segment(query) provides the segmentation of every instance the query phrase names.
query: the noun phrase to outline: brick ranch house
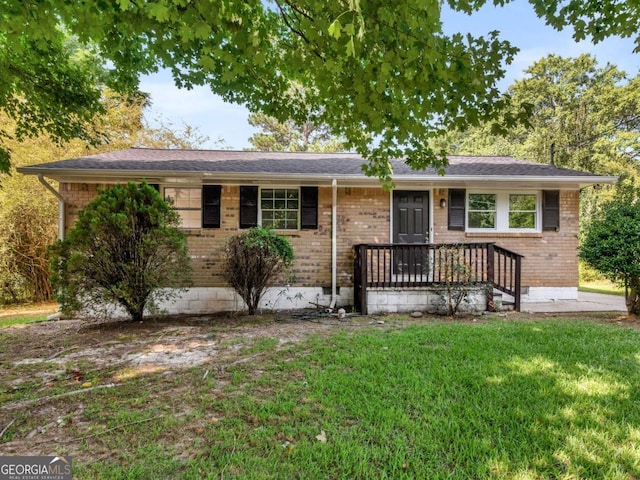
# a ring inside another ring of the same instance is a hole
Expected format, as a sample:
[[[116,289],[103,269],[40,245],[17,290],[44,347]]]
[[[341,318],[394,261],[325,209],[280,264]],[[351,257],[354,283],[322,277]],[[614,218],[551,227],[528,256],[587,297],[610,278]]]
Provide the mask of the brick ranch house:
[[[20,173],[34,175],[58,198],[60,206],[59,227],[61,236],[72,225],[80,209],[96,196],[98,188],[121,182],[146,180],[173,202],[181,217],[193,262],[194,286],[169,308],[169,312],[200,313],[243,309],[243,303],[226,284],[222,275],[222,252],[229,237],[253,225],[267,226],[288,237],[295,252],[294,283],[271,289],[262,302],[266,309],[308,308],[311,304],[350,306],[367,313],[428,310],[436,303],[432,292],[452,277],[451,258],[468,266],[464,273],[505,293],[504,302],[537,301],[577,298],[579,201],[580,189],[617,181],[613,178],[505,157],[451,156],[444,176],[434,170],[414,171],[400,160],[392,161],[394,189],[386,192],[377,180],[361,173],[362,157],[349,153],[288,153],[237,151],[131,149],[19,168]],[[44,178],[60,182],[57,192]]]

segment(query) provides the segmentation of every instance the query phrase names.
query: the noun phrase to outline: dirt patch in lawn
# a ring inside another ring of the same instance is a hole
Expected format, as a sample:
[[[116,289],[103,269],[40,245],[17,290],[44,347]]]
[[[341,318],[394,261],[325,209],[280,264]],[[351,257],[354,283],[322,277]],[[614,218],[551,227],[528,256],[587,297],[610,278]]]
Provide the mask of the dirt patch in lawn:
[[[50,453],[61,444],[73,443],[91,433],[93,426],[85,421],[86,397],[110,390],[126,391],[131,381],[160,374],[168,382],[200,366],[200,379],[215,378],[217,390],[221,391],[232,380],[226,369],[239,365],[246,365],[253,375],[260,375],[262,356],[275,354],[313,335],[326,335],[339,329],[386,328],[393,323],[370,317],[351,316],[343,322],[332,316],[312,314],[251,316],[206,316],[170,317],[137,323],[121,321],[62,320],[0,328],[0,452],[7,455],[37,455]],[[146,395],[163,395],[179,397],[186,392],[179,392],[173,390],[153,393],[151,387]],[[86,449],[64,448],[81,460],[86,454]],[[176,388],[189,389],[187,383]],[[74,428],[66,428],[71,420]]]

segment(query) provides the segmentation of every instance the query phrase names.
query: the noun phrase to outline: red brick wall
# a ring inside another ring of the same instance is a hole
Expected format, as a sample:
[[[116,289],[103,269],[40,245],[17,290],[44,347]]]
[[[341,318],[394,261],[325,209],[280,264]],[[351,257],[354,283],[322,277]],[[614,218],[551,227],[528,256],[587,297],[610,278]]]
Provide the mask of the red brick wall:
[[[523,255],[523,286],[578,286],[578,269],[577,248],[579,195],[577,191],[561,191],[561,225],[559,231],[540,234],[506,234],[490,235],[447,230],[447,209],[439,207],[440,198],[447,198],[447,189],[433,189],[433,242],[440,243],[473,241],[482,242],[495,241],[499,245]],[[338,286],[345,287],[352,286],[353,268],[353,245],[360,243],[390,243],[390,193],[378,188],[339,187],[338,191],[337,226],[337,266]],[[331,286],[331,223],[332,187],[319,187],[318,229],[282,233],[292,242],[296,258],[292,272],[296,280],[290,284],[296,286]],[[221,228],[188,231],[188,243],[193,258],[194,286],[201,287],[225,286],[222,276],[222,252],[227,239],[237,232],[239,220],[239,186],[224,186],[222,190]],[[68,229],[77,217],[78,210],[96,196],[98,185],[60,183],[60,191],[67,204],[66,220]]]

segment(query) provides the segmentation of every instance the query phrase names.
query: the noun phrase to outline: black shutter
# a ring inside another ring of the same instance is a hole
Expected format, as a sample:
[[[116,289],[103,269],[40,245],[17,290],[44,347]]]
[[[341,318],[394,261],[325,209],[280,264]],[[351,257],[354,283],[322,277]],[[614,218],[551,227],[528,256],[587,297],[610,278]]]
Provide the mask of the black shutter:
[[[449,189],[449,193],[448,224],[448,230],[455,230],[464,231],[465,227],[466,203],[466,189]]]
[[[560,201],[559,196],[560,192],[557,190],[545,190],[541,193],[543,194],[542,203],[542,227],[543,231],[558,231],[560,226]]]
[[[301,197],[300,201],[301,209],[301,229],[318,229],[318,187],[301,187],[300,191]]]
[[[221,185],[204,185],[202,188],[202,228],[220,228],[221,224]]]
[[[258,225],[258,186],[240,186],[240,228],[242,229],[254,227]]]
[[[159,192],[160,191],[160,187],[159,184],[153,183],[149,183],[148,185],[153,188],[157,191]]]

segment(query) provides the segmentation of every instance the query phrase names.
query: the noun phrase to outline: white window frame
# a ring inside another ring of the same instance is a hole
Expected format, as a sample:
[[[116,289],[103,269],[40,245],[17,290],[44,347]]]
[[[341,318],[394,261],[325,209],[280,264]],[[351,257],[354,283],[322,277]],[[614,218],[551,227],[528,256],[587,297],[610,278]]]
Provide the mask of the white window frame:
[[[486,190],[467,190],[466,197],[465,222],[465,232],[478,233],[494,232],[499,233],[503,232],[510,233],[540,233],[542,230],[542,207],[541,192],[536,190]],[[492,194],[496,196],[496,217],[495,228],[469,228],[469,196],[474,194]],[[510,199],[510,195],[535,195],[536,199],[535,228],[509,228]]]
[[[258,197],[258,221],[259,225],[264,226],[263,219],[262,196],[263,190],[293,190],[297,191],[297,200],[298,204],[297,209],[296,228],[278,228],[268,227],[274,230],[286,232],[299,231],[301,223],[301,191],[300,187],[282,186],[266,186],[259,188]],[[294,211],[292,210],[285,210],[286,211]]]
[[[167,200],[167,196],[166,189],[183,190],[199,190],[200,194],[200,205],[197,207],[183,207],[179,208],[172,204],[171,207],[180,214],[180,212],[188,212],[199,211],[199,224],[196,226],[184,226],[182,222],[182,215],[180,215],[181,223],[179,228],[186,230],[194,230],[202,228],[202,185],[198,186],[192,185],[167,185],[162,187],[162,194],[164,199]]]

